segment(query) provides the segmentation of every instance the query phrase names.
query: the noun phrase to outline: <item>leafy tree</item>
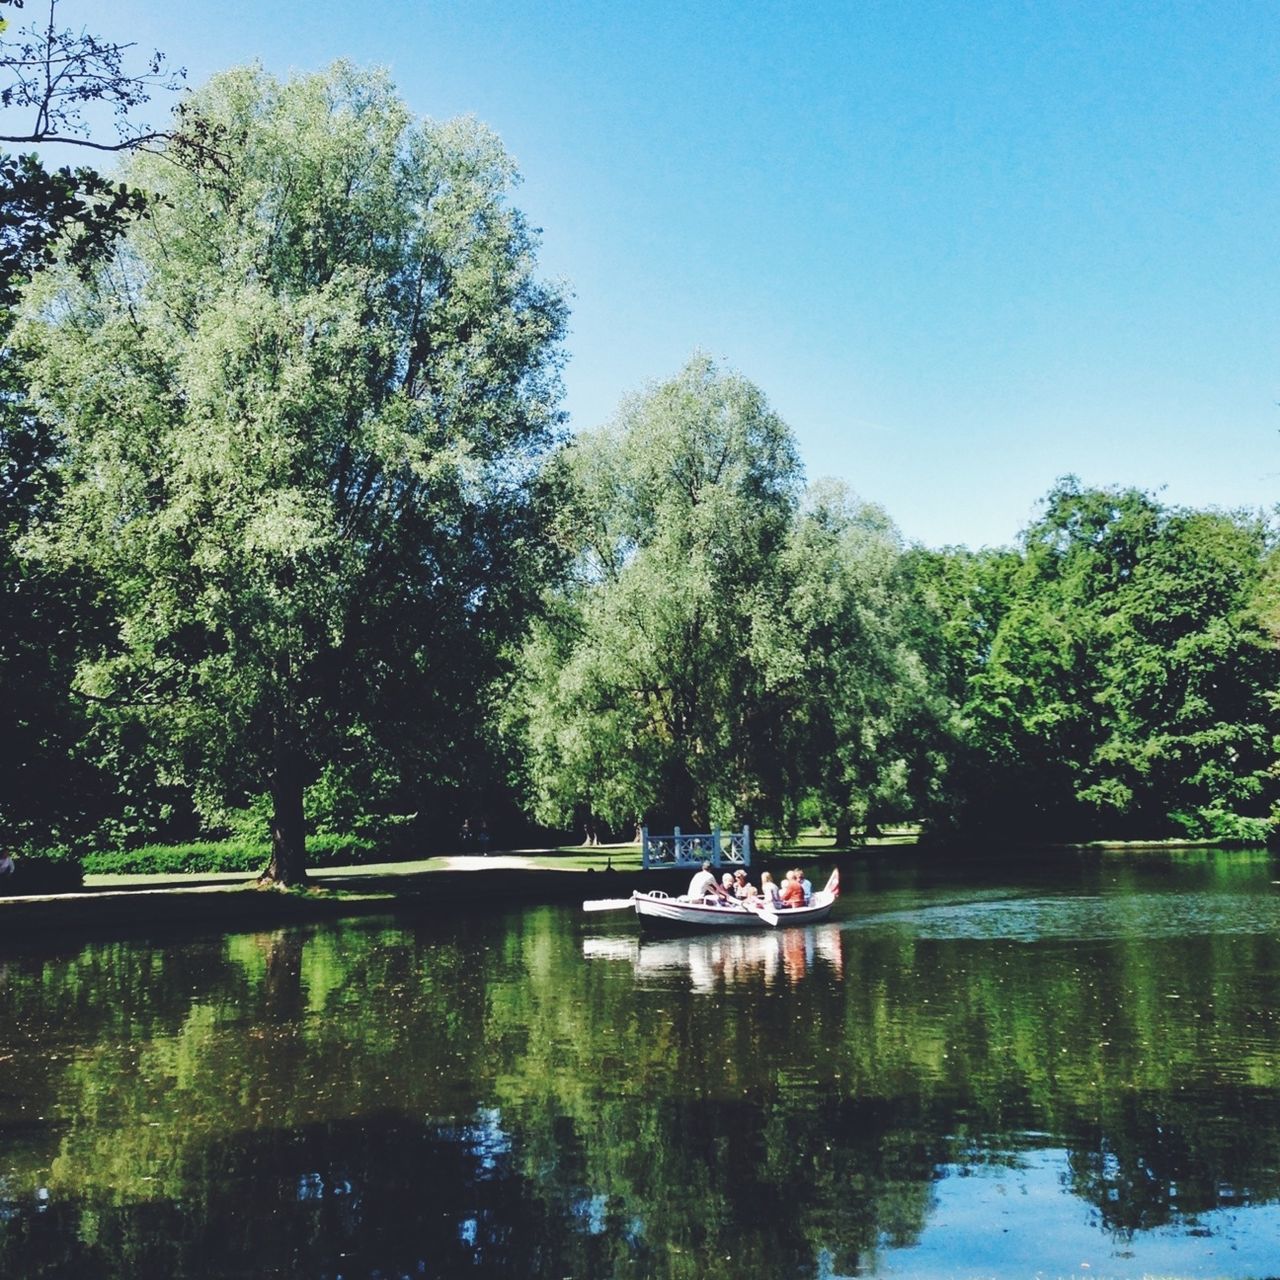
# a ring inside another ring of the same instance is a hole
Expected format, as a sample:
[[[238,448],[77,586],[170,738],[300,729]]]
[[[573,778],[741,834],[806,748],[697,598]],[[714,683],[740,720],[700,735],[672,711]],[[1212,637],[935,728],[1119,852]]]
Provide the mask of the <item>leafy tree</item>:
[[[783,735],[768,754],[779,774],[775,788],[789,827],[795,828],[802,801],[835,826],[837,844],[846,845],[854,828],[865,829],[887,819],[916,816],[937,765],[937,740],[947,713],[945,694],[912,641],[912,615],[920,603],[909,590],[900,536],[882,509],[855,501],[841,486],[829,484],[813,488],[780,556],[779,597],[759,621],[752,638],[770,696],[779,702],[774,722]]]
[[[146,210],[143,191],[107,179],[88,166],[49,169],[37,155],[0,156],[0,708],[0,725],[12,762],[0,780],[0,813],[13,839],[60,843],[93,825],[111,795],[106,775],[92,767],[83,748],[86,731],[82,708],[67,697],[79,636],[97,625],[92,586],[24,560],[17,552],[18,543],[47,510],[58,485],[56,439],[33,411],[11,335],[14,305],[25,283],[54,259],[56,247],[64,242],[68,264],[84,272],[102,258],[127,224]],[[123,66],[127,47],[90,34],[58,29],[55,3],[49,3],[45,22],[0,42],[0,106],[7,119],[26,113],[23,129],[0,135],[0,141],[29,143],[65,142],[106,151],[136,146],[148,135],[130,125],[128,111],[145,101],[151,88],[176,83],[162,72],[163,57],[154,54],[150,70],[135,76]],[[112,144],[89,136],[82,109],[102,102],[112,105],[120,131]]]
[[[1269,693],[1277,686],[1277,653],[1255,610],[1273,534],[1257,517],[1167,509],[1137,490],[1088,490],[1068,478],[1049,495],[1044,516],[1025,533],[1022,563],[1009,581],[1008,596],[985,661],[972,680],[965,712],[970,753],[962,764],[964,825],[1036,835],[1258,835],[1271,805],[1274,716]]]
[[[473,717],[472,683],[487,678],[496,644],[521,622],[538,525],[531,480],[556,427],[557,360],[565,306],[534,274],[534,236],[506,196],[516,174],[495,137],[474,122],[416,123],[384,78],[339,66],[282,84],[255,67],[224,74],[194,98],[193,108],[225,142],[220,164],[186,168],[144,153],[131,158],[125,176],[161,194],[148,220],[132,227],[114,261],[84,282],[68,269],[44,274],[23,333],[41,409],[62,436],[64,487],[52,520],[35,547],[45,560],[100,580],[119,625],[111,643],[83,660],[77,682],[84,695],[146,726],[171,771],[213,799],[271,792],[273,856],[265,877],[284,884],[304,880],[303,790],[327,762],[449,743],[455,724]]]
[[[737,819],[762,803],[759,755],[767,706],[759,699],[760,674],[752,656],[752,636],[768,600],[797,499],[800,469],[792,436],[755,386],[698,355],[675,377],[625,404],[610,427],[578,437],[559,458],[557,473],[564,499],[559,533],[571,563],[566,586],[554,595],[524,649],[510,725],[526,746],[531,804],[541,821],[566,825],[580,806],[614,825],[648,815],[705,830],[714,815]]]

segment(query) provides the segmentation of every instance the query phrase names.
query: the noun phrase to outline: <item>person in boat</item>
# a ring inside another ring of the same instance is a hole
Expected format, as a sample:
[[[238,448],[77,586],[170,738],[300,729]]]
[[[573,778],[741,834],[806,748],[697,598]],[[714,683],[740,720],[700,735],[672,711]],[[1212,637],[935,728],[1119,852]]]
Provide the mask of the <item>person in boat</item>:
[[[804,906],[804,894],[798,872],[793,868],[786,873],[779,895],[783,906],[789,908]]]
[[[718,885],[709,860],[704,860],[701,869],[692,877],[686,897],[689,902],[698,902],[707,896],[717,896]]]
[[[804,905],[807,906],[811,905],[813,900],[813,887],[811,882],[801,869],[797,869],[804,896]]]
[[[748,881],[747,871],[740,868],[733,875],[733,891],[735,896],[741,900],[754,898],[758,896],[758,889]]]
[[[760,889],[765,907],[778,910],[782,905],[779,889],[770,872],[762,872]]]

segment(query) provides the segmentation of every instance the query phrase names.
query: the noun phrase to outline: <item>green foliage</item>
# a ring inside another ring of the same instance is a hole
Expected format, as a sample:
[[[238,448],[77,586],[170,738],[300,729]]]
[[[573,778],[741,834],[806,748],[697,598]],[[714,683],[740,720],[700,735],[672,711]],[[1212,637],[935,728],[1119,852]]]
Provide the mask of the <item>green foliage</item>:
[[[800,474],[793,438],[756,387],[698,355],[674,378],[626,404],[608,429],[579,436],[558,458],[559,532],[570,563],[567,583],[550,599],[523,652],[521,675],[511,700],[510,727],[525,745],[531,804],[541,821],[568,826],[578,805],[618,826],[643,814],[704,829],[714,813],[729,823],[760,800],[758,754],[764,743],[750,641],[755,620],[767,602],[796,500]]]
[[[127,177],[162,194],[149,220],[133,227],[115,261],[85,282],[68,270],[44,273],[22,333],[42,414],[60,431],[63,487],[52,518],[29,543],[46,564],[99,583],[116,631],[81,658],[78,690],[116,721],[145,725],[153,766],[219,804],[270,791],[281,879],[301,875],[302,793],[329,761],[339,770],[460,771],[475,740],[474,690],[492,678],[501,642],[519,626],[537,574],[536,463],[558,427],[556,366],[565,310],[557,294],[534,279],[534,238],[505,197],[515,171],[494,137],[474,122],[415,123],[384,77],[339,67],[281,84],[255,68],[225,74],[192,99],[191,108],[226,140],[218,163],[192,169],[151,154],[132,158]]]
[[[174,845],[145,845],[134,849],[92,852],[83,858],[84,873],[133,875],[200,873],[254,873],[264,869],[271,856],[270,841],[230,839],[222,841],[200,841]],[[323,834],[311,836],[308,841],[308,855],[311,866],[345,866],[383,860],[383,852],[373,840],[349,835]]]
[[[772,763],[773,790],[784,829],[793,833],[805,817],[820,817],[835,826],[837,844],[847,844],[853,830],[865,831],[919,812],[935,768],[937,744],[948,716],[944,682],[926,666],[916,634],[921,601],[913,590],[899,534],[882,509],[858,502],[839,486],[828,484],[812,488],[779,557],[778,594],[754,625],[752,642],[767,696],[775,705],[777,736],[761,759]]]
[[[1206,808],[1193,811],[1171,811],[1168,816],[1171,822],[1182,829],[1183,833],[1191,839],[1250,845],[1266,844],[1274,833],[1274,823],[1271,817],[1246,817],[1221,809]]]
[[[1087,490],[1067,479],[1049,495],[1044,516],[1026,532],[1021,563],[1007,576],[988,652],[975,651],[963,712],[966,742],[957,756],[952,814],[964,828],[1036,837],[1157,837],[1173,833],[1256,839],[1266,835],[1277,786],[1273,768],[1277,725],[1272,691],[1280,684],[1280,652],[1260,621],[1274,533],[1263,521],[1247,515],[1167,509],[1139,491]]]

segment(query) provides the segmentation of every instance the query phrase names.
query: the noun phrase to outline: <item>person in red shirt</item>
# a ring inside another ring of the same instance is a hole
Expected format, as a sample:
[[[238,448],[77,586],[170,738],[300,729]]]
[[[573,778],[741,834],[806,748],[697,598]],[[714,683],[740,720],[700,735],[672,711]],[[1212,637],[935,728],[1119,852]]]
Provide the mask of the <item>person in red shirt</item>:
[[[804,905],[804,896],[803,889],[798,876],[793,869],[786,873],[780,892],[783,907],[796,907]]]

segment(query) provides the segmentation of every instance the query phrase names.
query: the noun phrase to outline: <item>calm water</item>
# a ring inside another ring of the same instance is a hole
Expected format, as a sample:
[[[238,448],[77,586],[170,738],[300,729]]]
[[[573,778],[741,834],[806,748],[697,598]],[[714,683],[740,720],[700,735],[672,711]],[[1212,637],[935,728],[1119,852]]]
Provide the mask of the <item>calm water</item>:
[[[450,912],[446,921],[386,920],[228,936],[0,951],[0,1277],[395,1277],[408,1276],[689,1277],[1266,1276],[1280,1274],[1280,867],[1264,854],[1164,858],[1060,860],[1052,871],[879,867],[856,875],[830,924],[789,932],[640,943],[629,920],[552,908]]]

